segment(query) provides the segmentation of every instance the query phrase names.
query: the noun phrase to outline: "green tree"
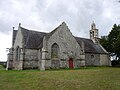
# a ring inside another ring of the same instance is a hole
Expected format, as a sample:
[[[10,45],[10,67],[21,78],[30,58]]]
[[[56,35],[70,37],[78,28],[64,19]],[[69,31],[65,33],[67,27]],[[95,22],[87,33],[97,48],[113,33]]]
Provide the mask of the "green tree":
[[[112,56],[116,57],[116,60],[120,60],[120,25],[114,24],[112,29],[108,35],[107,38],[102,38],[101,37],[100,42],[103,46],[110,54]]]
[[[115,53],[119,61],[120,59],[120,30],[117,38],[117,39],[115,43]]]
[[[110,54],[116,57],[116,59],[119,59],[119,55],[118,50],[120,50],[118,47],[120,45],[119,42],[120,26],[115,24],[114,24],[112,29],[108,36],[109,48],[109,50]]]
[[[109,52],[109,47],[108,36],[102,36],[102,38],[100,40],[101,45]]]

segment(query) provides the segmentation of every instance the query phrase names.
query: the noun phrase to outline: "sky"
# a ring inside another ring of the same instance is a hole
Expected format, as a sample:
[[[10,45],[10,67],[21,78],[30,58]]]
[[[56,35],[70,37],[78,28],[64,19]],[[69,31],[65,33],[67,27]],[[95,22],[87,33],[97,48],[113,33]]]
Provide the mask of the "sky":
[[[113,24],[120,24],[120,2],[117,2],[120,0],[1,0],[0,3],[0,61],[6,61],[7,59],[7,52],[6,48],[10,48],[12,45],[12,27],[15,27],[16,31],[18,27],[19,22],[20,24],[21,22],[21,26],[31,30],[34,30],[44,32],[49,32],[56,28],[59,25],[64,21],[67,25],[74,36],[89,38],[89,34],[90,26],[93,21],[96,23],[96,26],[99,30],[99,37],[105,35],[109,34],[110,30],[111,31]]]

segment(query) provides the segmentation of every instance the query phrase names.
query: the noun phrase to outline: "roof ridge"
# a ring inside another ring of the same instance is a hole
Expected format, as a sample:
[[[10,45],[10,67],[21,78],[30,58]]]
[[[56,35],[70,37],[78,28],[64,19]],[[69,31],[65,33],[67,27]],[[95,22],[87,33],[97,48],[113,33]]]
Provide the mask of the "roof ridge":
[[[28,31],[41,33],[46,33],[47,35],[47,32],[43,32],[34,30],[26,29],[28,28],[20,27],[24,30],[27,30]]]
[[[79,36],[74,36],[76,38],[83,39],[92,40],[88,38],[78,37]]]

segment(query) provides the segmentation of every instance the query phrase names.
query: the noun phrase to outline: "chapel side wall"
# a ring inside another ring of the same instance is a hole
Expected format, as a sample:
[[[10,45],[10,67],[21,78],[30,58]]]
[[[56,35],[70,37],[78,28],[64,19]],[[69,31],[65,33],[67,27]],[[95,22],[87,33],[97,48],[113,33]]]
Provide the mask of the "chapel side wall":
[[[100,66],[100,54],[89,53],[85,53],[85,65],[88,66]]]
[[[111,66],[111,63],[110,58],[108,54],[100,54],[100,65],[103,66]]]
[[[38,58],[39,50],[33,49],[25,49],[25,55],[23,63],[24,61],[23,66],[23,68],[26,69],[37,69],[38,67]]]

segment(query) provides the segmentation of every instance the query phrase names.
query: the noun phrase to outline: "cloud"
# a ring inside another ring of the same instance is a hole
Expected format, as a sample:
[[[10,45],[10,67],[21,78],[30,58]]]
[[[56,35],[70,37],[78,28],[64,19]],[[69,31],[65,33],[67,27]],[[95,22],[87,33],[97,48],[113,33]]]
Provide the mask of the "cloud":
[[[9,31],[8,27],[17,26],[18,23],[21,22],[23,26],[27,27],[27,28],[45,31],[50,31],[59,24],[63,21],[65,21],[68,25],[72,32],[76,35],[80,34],[80,36],[87,36],[89,35],[88,30],[89,32],[91,22],[94,20],[102,31],[104,31],[106,27],[106,30],[105,34],[106,34],[109,28],[108,29],[107,25],[109,26],[112,24],[109,22],[114,22],[120,18],[119,12],[120,10],[119,3],[115,0],[108,0],[110,1],[104,0],[73,0],[58,0],[60,1],[54,0],[14,0],[8,1],[10,0],[5,0],[1,2],[0,7],[0,16],[1,24],[0,31],[5,33]],[[107,26],[102,26],[105,25]]]
[[[0,42],[1,40],[0,49],[0,61],[6,61],[7,59],[7,53],[9,53],[5,50],[8,50],[5,48],[9,48],[12,42],[11,43],[12,39],[12,35],[13,34],[9,33],[11,35],[5,35],[7,34],[0,33]]]

